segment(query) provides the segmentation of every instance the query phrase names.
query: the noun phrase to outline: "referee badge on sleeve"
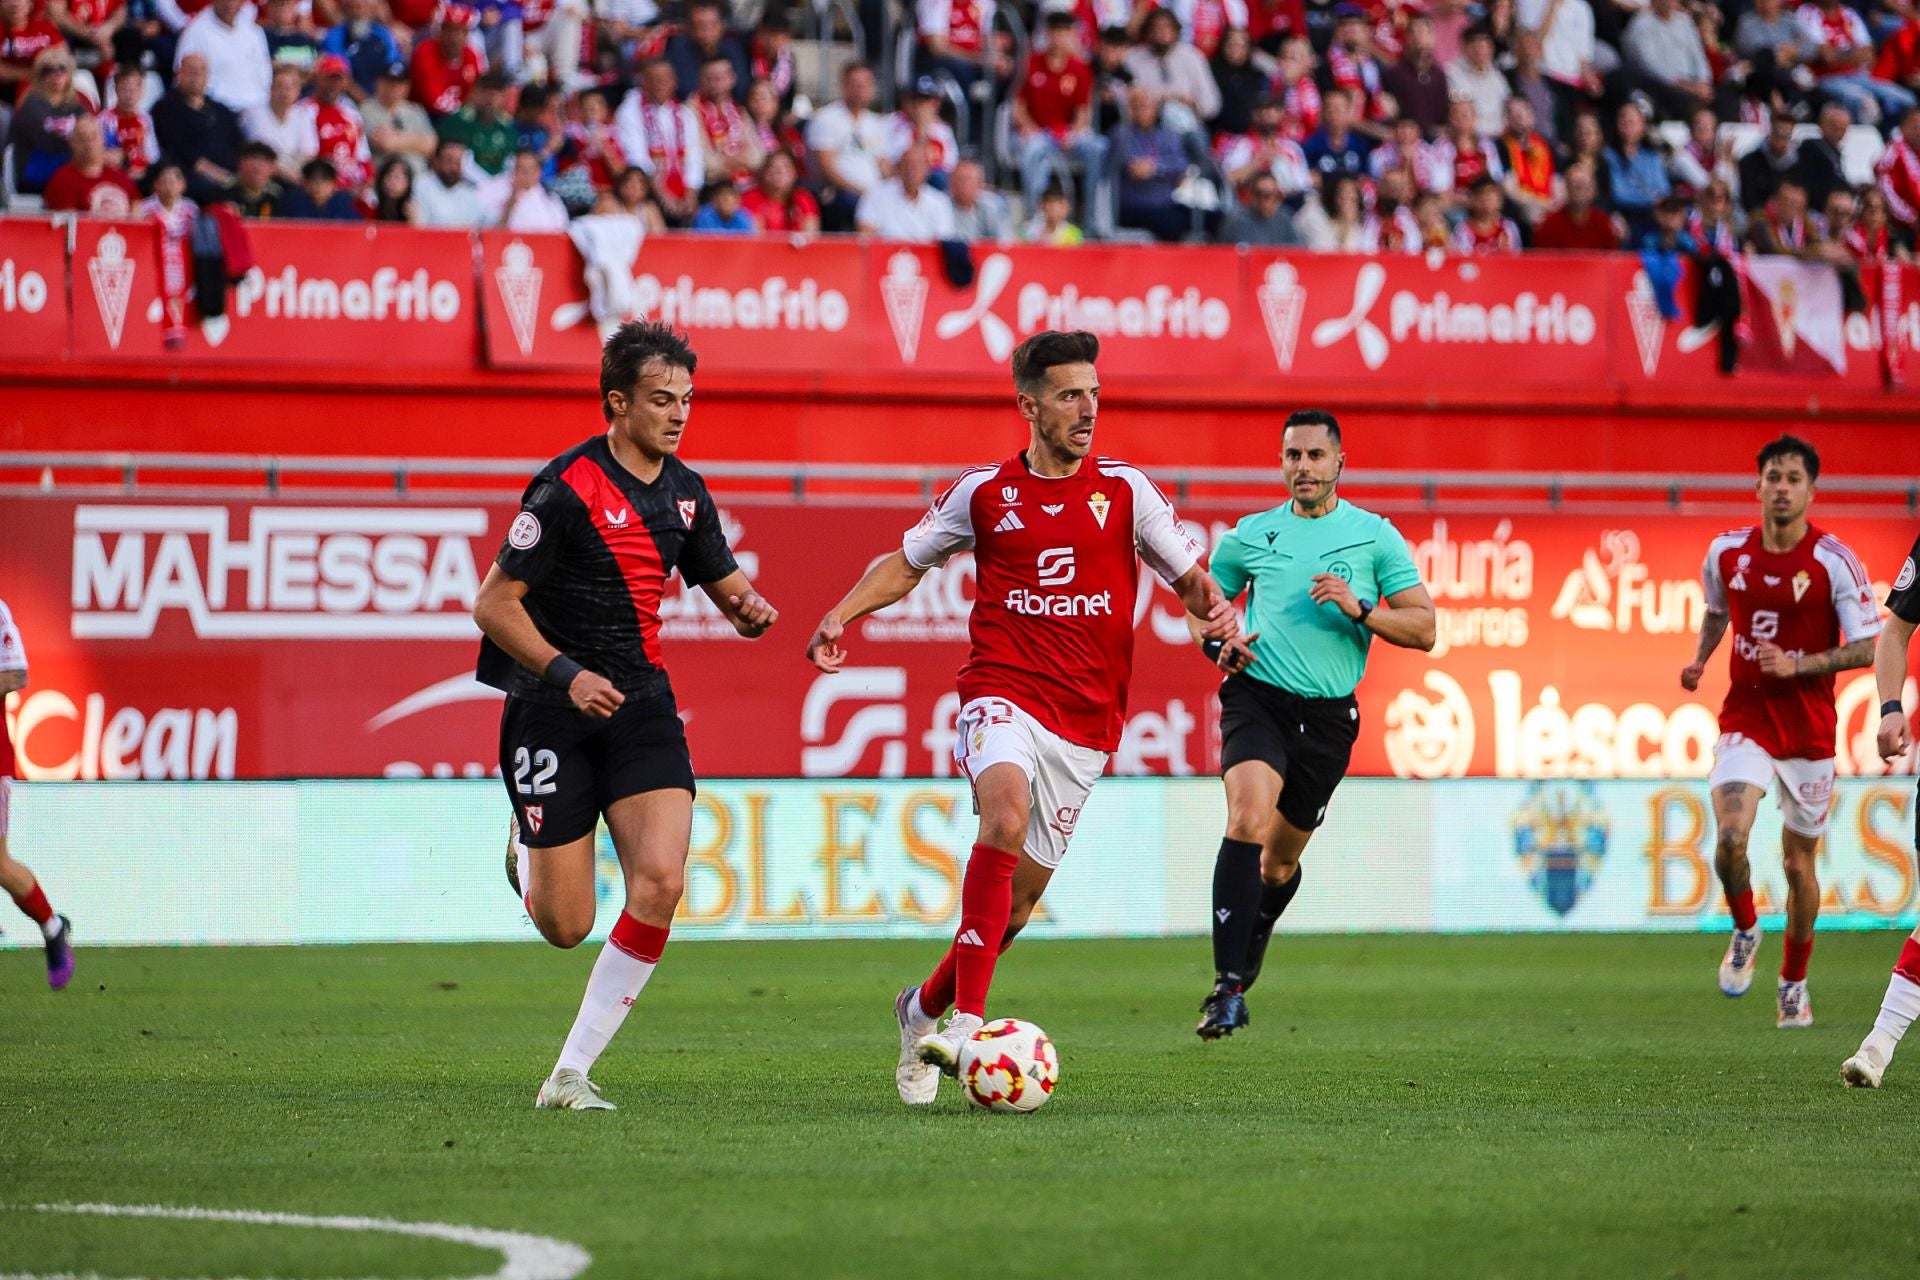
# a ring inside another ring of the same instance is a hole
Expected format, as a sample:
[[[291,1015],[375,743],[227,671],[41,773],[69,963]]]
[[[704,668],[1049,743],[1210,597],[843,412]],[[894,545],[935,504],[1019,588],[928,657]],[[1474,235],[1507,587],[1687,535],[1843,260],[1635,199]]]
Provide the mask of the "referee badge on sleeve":
[[[527,550],[536,545],[541,537],[541,525],[536,515],[530,511],[523,510],[516,517],[510,526],[507,537],[508,544],[516,549]]]
[[[1904,561],[1893,585],[1893,590],[1904,590],[1913,585],[1916,577],[1916,562],[1914,558],[1910,557]]]

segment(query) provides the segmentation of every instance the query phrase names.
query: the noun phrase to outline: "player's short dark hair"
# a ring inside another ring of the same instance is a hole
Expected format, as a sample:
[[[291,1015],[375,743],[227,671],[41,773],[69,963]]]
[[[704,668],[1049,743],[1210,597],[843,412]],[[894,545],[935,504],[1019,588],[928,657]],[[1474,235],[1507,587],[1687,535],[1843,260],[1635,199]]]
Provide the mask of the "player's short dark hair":
[[[1303,409],[1292,412],[1283,423],[1283,431],[1295,427],[1324,427],[1336,447],[1342,446],[1342,433],[1336,417],[1332,412],[1321,409]]]
[[[1011,369],[1016,389],[1025,392],[1034,392],[1050,368],[1062,365],[1097,362],[1100,346],[1098,338],[1090,332],[1045,330],[1030,336],[1017,347],[1011,358]]]
[[[661,322],[635,321],[623,323],[603,345],[600,381],[603,417],[610,422],[613,416],[607,398],[611,392],[630,393],[651,362],[658,361],[671,368],[682,368],[690,375],[695,371],[697,360],[686,335]]]
[[[1803,461],[1810,480],[1817,481],[1820,470],[1819,454],[1810,442],[1791,434],[1784,434],[1762,447],[1757,456],[1757,471],[1763,475],[1769,464],[1781,458],[1797,456]]]

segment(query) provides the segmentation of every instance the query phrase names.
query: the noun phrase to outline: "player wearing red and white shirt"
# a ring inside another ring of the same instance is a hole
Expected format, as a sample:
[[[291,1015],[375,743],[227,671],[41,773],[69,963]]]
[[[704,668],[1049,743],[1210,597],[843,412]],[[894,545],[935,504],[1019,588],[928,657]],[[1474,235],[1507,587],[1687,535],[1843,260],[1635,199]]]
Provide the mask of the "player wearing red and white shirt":
[[[1814,858],[1828,819],[1833,790],[1836,719],[1834,672],[1870,665],[1881,622],[1869,579],[1861,563],[1842,542],[1810,525],[1807,515],[1820,467],[1814,446],[1791,435],[1764,446],[1758,458],[1762,523],[1715,537],[1702,567],[1706,611],[1695,659],[1680,675],[1683,688],[1694,690],[1723,635],[1732,630],[1731,686],[1719,718],[1721,732],[1710,777],[1717,829],[1716,866],[1735,928],[1719,973],[1721,990],[1730,997],[1744,994],[1751,982],[1761,939],[1746,846],[1760,799],[1773,784],[1784,822],[1783,859],[1788,889],[1786,937],[1778,994],[1778,1027],[1811,1026],[1806,975],[1820,899]]]
[[[1167,582],[1210,637],[1227,639],[1238,623],[1167,499],[1140,471],[1124,463],[1090,456],[1100,390],[1095,365],[1100,343],[1090,333],[1044,331],[1024,341],[1011,359],[1018,405],[1031,430],[1028,447],[1011,460],[966,471],[906,536],[902,549],[877,562],[820,624],[807,650],[821,672],[838,672],[848,657],[841,640],[850,624],[905,597],[928,571],[971,546],[977,575],[969,660],[959,673],[955,760],[972,783],[980,826],[961,888],[961,917],[954,941],[928,978],[895,998],[902,1045],[895,1080],[903,1101],[917,1106],[935,1101],[939,1072],[953,1075],[960,1045],[981,1025],[997,956],[1026,922],[1065,852],[1089,792],[1121,738],[1131,666],[1139,559]],[[955,1011],[943,1032],[936,1021],[951,1003]]]
[[[17,907],[39,926],[44,938],[49,986],[57,990],[65,987],[73,976],[74,962],[67,916],[55,914],[31,869],[12,857],[8,848],[9,819],[11,787],[17,774],[17,762],[6,717],[0,714],[0,888],[7,892]],[[0,706],[8,695],[28,684],[28,665],[21,635],[4,601],[0,601]]]
[[[1886,603],[1889,615],[1877,646],[1873,667],[1882,717],[1877,734],[1877,750],[1891,771],[1904,761],[1913,748],[1913,734],[1902,700],[1908,674],[1910,645],[1915,631],[1920,628],[1920,540],[1918,536],[1895,578]],[[1897,1044],[1920,1014],[1920,928],[1905,940],[1873,1028],[1857,1052],[1842,1065],[1842,1078],[1849,1086],[1878,1088]],[[1915,843],[1920,847],[1920,802],[1916,801]]]
[[[1892,219],[1911,231],[1920,225],[1920,107],[1908,112],[1900,121],[1898,132],[1890,142],[1876,166],[1878,187],[1886,197]]]

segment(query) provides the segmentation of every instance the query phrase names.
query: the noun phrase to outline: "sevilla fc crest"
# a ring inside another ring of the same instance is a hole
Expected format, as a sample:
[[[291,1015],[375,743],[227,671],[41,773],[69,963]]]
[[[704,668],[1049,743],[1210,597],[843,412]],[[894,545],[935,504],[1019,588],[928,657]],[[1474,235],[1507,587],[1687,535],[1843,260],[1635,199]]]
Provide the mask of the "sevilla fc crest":
[[[694,523],[697,507],[697,501],[692,499],[677,500],[676,506],[679,514],[687,528],[691,529]]]
[[[525,805],[524,811],[530,833],[536,835],[540,833],[544,818],[544,805]]]

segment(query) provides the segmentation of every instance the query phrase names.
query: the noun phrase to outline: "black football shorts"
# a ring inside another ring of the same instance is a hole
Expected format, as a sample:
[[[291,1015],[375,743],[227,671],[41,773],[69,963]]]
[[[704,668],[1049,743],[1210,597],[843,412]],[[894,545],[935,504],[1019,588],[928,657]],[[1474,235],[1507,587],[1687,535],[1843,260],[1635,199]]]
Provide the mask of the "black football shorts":
[[[675,788],[695,792],[695,779],[683,727],[671,690],[645,697],[631,696],[607,719],[590,718],[573,707],[509,696],[502,714],[500,748],[502,777],[518,820],[522,841],[531,848],[550,848],[568,844],[592,834],[598,819],[616,800],[650,791]]]
[[[1284,783],[1277,810],[1296,830],[1312,831],[1322,824],[1333,794],[1348,769],[1359,726],[1356,700],[1351,696],[1336,698],[1305,698],[1242,673],[1229,676],[1221,685],[1222,772],[1250,759],[1265,762],[1279,774]]]

